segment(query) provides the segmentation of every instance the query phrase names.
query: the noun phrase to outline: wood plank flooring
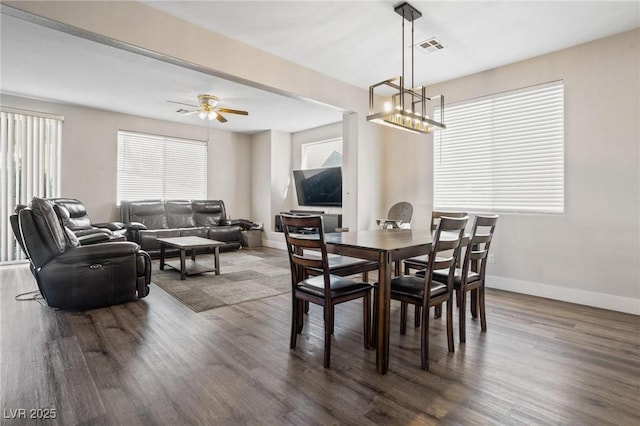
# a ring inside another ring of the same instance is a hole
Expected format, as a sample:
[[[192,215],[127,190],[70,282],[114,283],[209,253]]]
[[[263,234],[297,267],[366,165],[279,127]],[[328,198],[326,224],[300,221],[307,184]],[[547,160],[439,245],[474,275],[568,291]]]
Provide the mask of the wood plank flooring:
[[[226,424],[307,425],[341,424],[546,425],[640,425],[640,317],[502,291],[488,290],[488,332],[483,334],[476,320],[467,319],[467,343],[460,345],[455,322],[456,352],[448,354],[443,319],[431,320],[431,360],[429,373],[420,369],[419,329],[412,328],[412,315],[406,336],[399,336],[399,304],[392,303],[390,372],[382,377],[375,372],[375,351],[362,348],[361,302],[351,302],[337,307],[331,369],[322,368],[323,336],[322,310],[312,305],[296,350],[289,350],[290,295],[286,294],[208,311],[197,314],[154,285],[149,296],[137,302],[84,312],[57,312],[35,301],[18,302],[14,296],[37,288],[27,266],[0,267],[0,364],[1,424],[182,425]],[[56,409],[56,419],[14,419],[16,410]],[[271,249],[255,249],[263,255],[282,256],[286,253]]]

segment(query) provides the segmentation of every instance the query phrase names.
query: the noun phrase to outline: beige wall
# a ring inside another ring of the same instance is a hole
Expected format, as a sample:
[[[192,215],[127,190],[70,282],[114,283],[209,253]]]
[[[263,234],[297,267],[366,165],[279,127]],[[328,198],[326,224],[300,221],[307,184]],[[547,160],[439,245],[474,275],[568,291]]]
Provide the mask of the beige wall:
[[[448,103],[556,80],[564,80],[565,90],[565,215],[501,215],[492,249],[497,263],[489,266],[490,286],[640,314],[640,62],[640,29],[430,87],[431,93],[444,93]],[[407,153],[418,152],[428,166],[425,170],[404,176],[403,187],[410,188],[428,172],[426,184],[421,186],[417,198],[425,191],[429,203],[432,199],[432,147],[412,149],[409,144]],[[394,163],[387,163],[387,174],[393,174]],[[404,161],[415,163],[415,157],[407,154]],[[388,156],[401,156],[388,150]]]
[[[2,105],[65,116],[61,154],[61,196],[79,199],[85,204],[92,220],[96,222],[119,220],[119,214],[116,208],[117,174],[117,130],[123,130],[201,140],[207,140],[207,128],[175,123],[69,105],[41,101],[6,95],[2,95]],[[208,169],[208,198],[223,200],[230,215],[235,218],[248,217],[250,213],[250,141],[248,136],[216,130],[209,130]]]

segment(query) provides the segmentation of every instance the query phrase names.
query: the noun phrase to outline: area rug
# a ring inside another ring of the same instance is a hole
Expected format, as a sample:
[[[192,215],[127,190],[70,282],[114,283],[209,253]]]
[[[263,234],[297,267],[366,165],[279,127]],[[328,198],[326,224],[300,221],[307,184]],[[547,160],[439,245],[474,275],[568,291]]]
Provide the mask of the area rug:
[[[278,295],[291,291],[289,262],[285,251],[267,248],[244,249],[220,253],[220,275],[216,276],[213,272],[189,276],[184,280],[180,280],[180,273],[167,266],[164,271],[159,270],[159,260],[153,260],[152,282],[196,312],[200,312],[244,302]],[[213,255],[199,254],[195,260],[199,263],[214,265]]]

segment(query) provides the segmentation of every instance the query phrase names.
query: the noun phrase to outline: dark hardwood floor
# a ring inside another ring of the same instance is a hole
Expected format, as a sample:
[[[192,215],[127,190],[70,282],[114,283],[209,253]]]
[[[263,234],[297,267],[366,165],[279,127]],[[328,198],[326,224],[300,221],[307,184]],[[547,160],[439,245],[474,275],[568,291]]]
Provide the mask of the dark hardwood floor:
[[[197,314],[154,285],[149,296],[138,302],[83,312],[57,312],[37,302],[18,302],[13,297],[36,288],[26,265],[0,268],[1,314],[1,424],[173,425],[192,424],[381,424],[640,425],[640,317],[507,292],[487,290],[488,333],[482,334],[476,320],[467,319],[467,343],[460,345],[455,322],[456,352],[448,354],[444,318],[431,321],[430,372],[420,370],[419,330],[409,326],[406,336],[399,336],[399,304],[393,303],[390,372],[383,376],[376,374],[375,352],[362,349],[361,301],[337,306],[331,369],[323,369],[322,312],[312,305],[296,350],[289,350],[290,294],[282,295],[208,311]],[[27,418],[45,414],[30,409],[55,409],[55,420]],[[285,256],[284,252],[258,248],[265,255]],[[12,419],[20,409],[25,409],[26,419]]]

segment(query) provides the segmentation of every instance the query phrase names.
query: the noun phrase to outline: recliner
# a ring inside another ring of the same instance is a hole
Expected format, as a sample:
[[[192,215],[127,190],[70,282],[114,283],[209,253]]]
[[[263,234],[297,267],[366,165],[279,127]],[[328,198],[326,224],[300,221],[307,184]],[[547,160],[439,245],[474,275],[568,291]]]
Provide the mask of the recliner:
[[[50,198],[49,201],[53,203],[54,209],[61,220],[63,225],[70,229],[80,240],[82,245],[91,244],[98,242],[115,241],[126,241],[125,234],[126,230],[123,223],[119,222],[93,223],[89,217],[86,208],[82,202],[76,199],[70,198]]]
[[[23,208],[11,217],[11,225],[17,240],[29,259],[32,271],[42,296],[50,307],[67,310],[84,310],[132,301],[146,296],[149,292],[149,285],[151,281],[151,259],[137,244],[130,242],[110,242],[84,246],[80,245],[75,234],[63,226],[53,207],[53,201],[34,197],[30,207]]]

